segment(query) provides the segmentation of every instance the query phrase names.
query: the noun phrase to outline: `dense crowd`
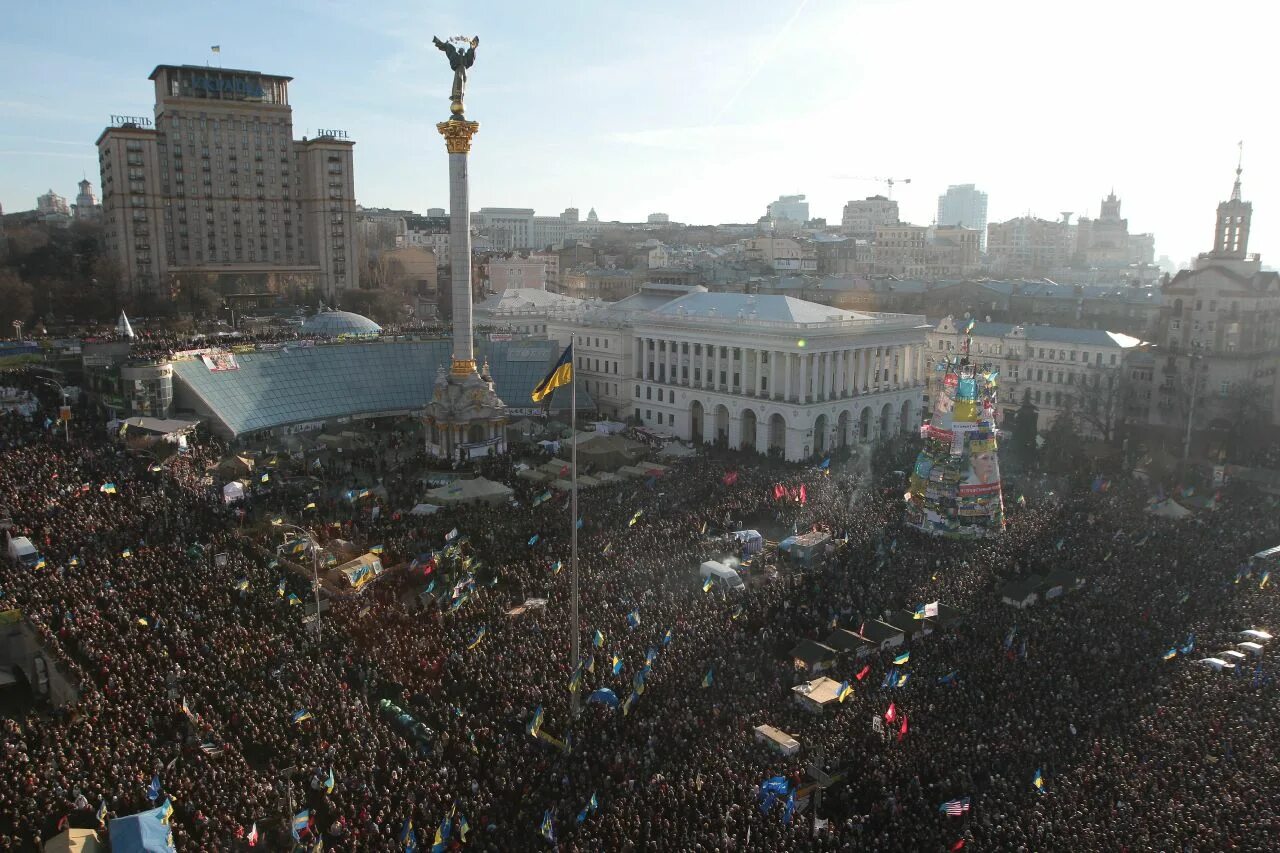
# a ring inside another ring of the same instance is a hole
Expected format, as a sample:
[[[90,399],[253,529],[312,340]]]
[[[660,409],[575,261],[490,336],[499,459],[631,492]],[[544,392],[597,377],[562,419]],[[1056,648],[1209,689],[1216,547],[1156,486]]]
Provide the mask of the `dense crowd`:
[[[1007,535],[979,542],[927,540],[900,527],[901,486],[723,453],[676,462],[665,477],[584,491],[580,510],[581,698],[607,686],[623,703],[586,702],[578,720],[571,716],[569,507],[513,476],[512,459],[488,460],[485,473],[517,487],[516,504],[409,515],[414,485],[387,474],[387,500],[321,501],[310,524],[367,547],[380,543],[387,565],[412,564],[358,597],[334,600],[319,624],[303,622],[310,588],[274,555],[279,533],[222,505],[205,475],[223,449],[204,441],[162,466],[78,431],[69,446],[37,416],[0,416],[0,503],[47,562],[31,572],[4,568],[0,607],[20,610],[82,693],[77,704],[4,721],[0,801],[0,849],[32,849],[64,824],[94,826],[100,802],[114,818],[155,806],[147,787],[159,776],[179,850],[246,850],[255,825],[265,849],[290,849],[289,815],[310,810],[304,842],[324,839],[326,850],[401,850],[407,821],[423,850],[445,821],[449,847],[489,850],[955,850],[1252,850],[1271,849],[1280,826],[1280,760],[1272,733],[1279,709],[1271,656],[1230,675],[1193,662],[1239,641],[1242,628],[1277,626],[1274,588],[1237,568],[1248,555],[1280,542],[1273,502],[1228,487],[1215,510],[1186,522],[1161,521],[1146,512],[1147,491],[1124,486],[1010,500]],[[956,625],[911,643],[905,687],[880,686],[898,650],[838,662],[831,677],[851,682],[853,695],[815,716],[794,703],[791,688],[804,679],[788,653],[797,641],[935,600],[964,614]],[[727,550],[723,534],[744,525],[783,532],[821,527],[848,544],[808,571],[790,566],[734,595],[702,588],[697,564]],[[1024,611],[1008,607],[995,591],[1008,580],[1061,567],[1081,574],[1084,588]],[[803,749],[787,759],[754,741],[753,728],[765,722],[794,735]],[[802,794],[792,816],[782,800],[762,809],[761,783],[781,775]],[[836,778],[818,808],[805,767],[815,761]],[[476,583],[453,594],[458,562],[441,553],[449,543],[468,561]],[[427,728],[412,733],[379,706],[386,699]],[[806,500],[774,499],[774,483],[805,487]],[[572,749],[528,735],[537,707],[544,731]],[[967,796],[969,812],[951,818],[939,806]],[[1194,633],[1195,651],[1164,659]],[[643,692],[630,696],[649,657]],[[510,614],[530,597],[548,603]]]

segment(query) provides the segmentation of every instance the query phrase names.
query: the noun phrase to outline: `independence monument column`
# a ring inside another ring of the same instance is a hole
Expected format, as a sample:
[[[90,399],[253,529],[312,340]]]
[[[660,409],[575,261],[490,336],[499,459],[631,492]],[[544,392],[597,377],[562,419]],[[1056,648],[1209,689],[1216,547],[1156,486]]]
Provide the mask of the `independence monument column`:
[[[463,100],[468,70],[474,64],[479,38],[455,37],[445,41],[433,39],[435,46],[447,55],[454,76],[450,99],[451,119],[437,124],[437,130],[444,138],[449,156],[450,212],[450,254],[452,313],[452,343],[451,362],[447,374],[442,364],[437,375],[432,401],[427,405],[427,451],[450,460],[505,451],[506,406],[496,394],[486,365],[478,371],[474,352],[471,277],[471,249],[469,211],[468,155],[479,124],[465,119]]]

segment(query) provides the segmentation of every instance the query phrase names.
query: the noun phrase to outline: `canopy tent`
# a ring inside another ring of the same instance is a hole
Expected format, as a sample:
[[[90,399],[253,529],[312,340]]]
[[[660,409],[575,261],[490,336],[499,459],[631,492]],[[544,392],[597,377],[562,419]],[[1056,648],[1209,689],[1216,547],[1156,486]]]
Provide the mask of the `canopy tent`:
[[[245,489],[244,484],[240,481],[233,481],[223,486],[223,499],[225,504],[231,504],[244,499],[245,495]]]
[[[835,663],[837,656],[837,650],[811,639],[803,639],[791,650],[790,655],[799,667],[803,667],[816,674],[825,670]]]
[[[659,451],[658,456],[666,458],[685,458],[697,455],[697,451],[690,447],[678,442],[672,442],[667,444]]]
[[[104,849],[95,831],[90,829],[73,829],[63,831],[44,843],[44,853],[95,853]]]
[[[216,469],[217,473],[225,479],[231,479],[243,477],[253,472],[255,465],[255,460],[249,457],[240,455],[232,455],[221,460],[218,464]]]
[[[509,434],[513,433],[525,437],[541,436],[545,431],[545,427],[540,423],[529,418],[523,418],[507,425],[506,429]]]
[[[746,556],[750,556],[760,552],[763,548],[763,536],[757,531],[753,529],[746,529],[732,532],[732,537],[743,545],[743,551]]]
[[[619,435],[601,435],[585,445],[580,444],[578,452],[579,461],[583,464],[590,464],[599,469],[614,469],[631,463],[643,456],[644,450],[642,446]]]
[[[1148,507],[1147,511],[1152,514],[1164,518],[1175,519],[1175,520],[1184,518],[1192,514],[1191,510],[1170,499],[1158,502]]]
[[[511,487],[481,477],[468,480],[458,480],[451,484],[427,491],[427,496],[432,502],[444,505],[478,502],[495,505],[508,501],[513,493]]]
[[[795,754],[800,750],[801,744],[796,738],[786,732],[768,724],[762,724],[754,728],[756,741],[767,745],[785,756],[790,756]]]
[[[112,820],[109,827],[109,836],[112,853],[176,853],[169,825],[161,821],[165,810],[161,806],[141,813]]]
[[[413,507],[409,514],[417,516],[432,515],[442,508],[437,505],[426,503],[419,503]]]
[[[517,472],[517,477],[524,480],[536,483],[544,483],[554,478],[555,475],[539,469],[525,469]]]
[[[605,420],[593,422],[593,427],[596,432],[610,435],[626,431],[626,424],[621,422],[616,422]]]

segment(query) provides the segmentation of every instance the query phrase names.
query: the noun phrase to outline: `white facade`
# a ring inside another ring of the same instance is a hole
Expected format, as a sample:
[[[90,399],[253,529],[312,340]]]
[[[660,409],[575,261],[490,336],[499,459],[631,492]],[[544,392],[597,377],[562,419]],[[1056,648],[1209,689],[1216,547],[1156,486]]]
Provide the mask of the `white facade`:
[[[1118,387],[1112,394],[1112,384],[1120,382],[1127,355],[1141,345],[1138,339],[1118,333],[1099,330],[993,323],[975,323],[971,336],[970,359],[980,365],[988,365],[999,373],[999,404],[997,413],[1001,422],[1020,406],[1025,396],[1039,409],[1038,428],[1042,432],[1049,427],[1060,412],[1069,407],[1078,412],[1092,401],[1103,402],[1118,411],[1122,400]],[[932,362],[959,357],[963,349],[965,323],[947,316],[928,332],[928,358]],[[1083,417],[1078,424],[1083,433],[1096,434],[1098,429]],[[932,398],[932,384],[941,374],[926,372]]]
[[[900,221],[898,203],[883,196],[872,196],[860,201],[856,200],[847,202],[842,212],[841,231],[846,234],[867,236],[874,235],[877,229],[883,226],[895,224]]]
[[[681,439],[780,454],[798,462],[842,446],[867,443],[919,429],[925,380],[925,318],[913,315],[854,313],[787,297],[707,292],[704,288],[649,285],[633,297],[573,318],[548,320],[548,335],[565,344],[575,337],[575,368],[604,413],[671,433]]]

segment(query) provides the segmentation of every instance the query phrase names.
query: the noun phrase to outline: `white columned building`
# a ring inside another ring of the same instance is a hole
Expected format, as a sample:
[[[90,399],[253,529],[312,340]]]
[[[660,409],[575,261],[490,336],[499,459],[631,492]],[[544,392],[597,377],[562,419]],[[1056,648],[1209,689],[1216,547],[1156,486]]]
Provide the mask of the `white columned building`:
[[[916,432],[920,426],[925,380],[925,318],[915,315],[850,312],[784,296],[711,293],[702,288],[648,284],[634,296],[563,319],[548,319],[547,334],[567,344],[570,334],[577,334],[575,372],[585,382],[603,413],[699,443],[715,443],[802,460],[845,446],[873,443],[896,434]]]

